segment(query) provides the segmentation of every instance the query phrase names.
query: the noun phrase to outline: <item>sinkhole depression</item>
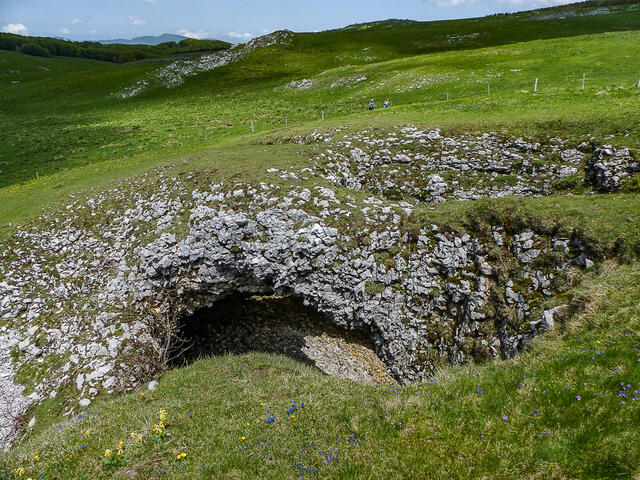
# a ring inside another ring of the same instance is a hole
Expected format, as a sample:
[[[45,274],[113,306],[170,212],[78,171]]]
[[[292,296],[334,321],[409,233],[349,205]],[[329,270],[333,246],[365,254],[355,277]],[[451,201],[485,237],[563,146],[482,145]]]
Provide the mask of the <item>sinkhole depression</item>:
[[[171,367],[178,367],[202,358],[227,354],[240,355],[252,352],[262,352],[285,355],[314,367],[328,375],[376,385],[397,383],[388,375],[386,366],[376,354],[370,332],[363,330],[349,330],[338,327],[314,308],[304,305],[301,299],[290,296],[266,296],[241,293],[233,293],[209,306],[198,309],[191,315],[180,319],[178,335],[179,343],[178,352],[171,362]]]

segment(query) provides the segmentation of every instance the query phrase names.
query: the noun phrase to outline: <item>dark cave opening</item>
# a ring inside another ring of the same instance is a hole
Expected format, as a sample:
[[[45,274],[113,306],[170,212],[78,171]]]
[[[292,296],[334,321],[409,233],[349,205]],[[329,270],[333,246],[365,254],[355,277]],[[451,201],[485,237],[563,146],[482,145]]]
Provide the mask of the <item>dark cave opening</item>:
[[[182,351],[173,361],[173,367],[188,364],[200,358],[229,354],[239,355],[251,352],[262,352],[285,355],[315,367],[329,375],[372,384],[383,384],[396,383],[387,373],[385,364],[377,357],[370,332],[362,330],[349,330],[337,327],[324,315],[295,297],[264,296],[236,293],[215,302],[212,306],[199,309],[193,315],[183,318],[180,322],[179,338],[183,341]]]

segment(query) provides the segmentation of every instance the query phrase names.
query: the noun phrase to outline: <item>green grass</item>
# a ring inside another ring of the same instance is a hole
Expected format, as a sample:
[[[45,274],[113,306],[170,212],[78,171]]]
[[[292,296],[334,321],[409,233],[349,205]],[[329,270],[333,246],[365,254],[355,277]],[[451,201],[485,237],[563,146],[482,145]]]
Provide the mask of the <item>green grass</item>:
[[[176,89],[152,88],[138,97],[122,100],[112,95],[141,79],[160,65],[117,65],[69,58],[35,58],[13,52],[0,51],[0,82],[11,82],[1,94],[0,126],[5,134],[0,148],[0,188],[25,183],[40,177],[97,162],[127,163],[182,151],[194,151],[247,134],[251,119],[262,134],[289,125],[315,126],[324,111],[327,120],[368,122],[367,99],[391,97],[394,107],[391,111],[375,113],[395,122],[415,122],[459,128],[507,128],[518,134],[548,132],[563,135],[617,135],[615,142],[637,146],[640,138],[627,119],[634,114],[640,92],[633,88],[638,76],[632,59],[639,55],[637,14],[625,13],[582,17],[553,21],[525,21],[525,17],[491,17],[478,20],[416,24],[394,28],[380,26],[363,31],[340,31],[296,35],[291,46],[276,46],[257,50],[241,62],[190,78]],[[478,41],[462,49],[458,44],[433,48],[431,40],[448,35],[462,35],[469,29],[485,29],[498,36],[493,41]],[[310,77],[317,86],[304,92],[283,88],[290,80]],[[330,87],[342,78],[364,76],[368,79],[353,86]],[[338,53],[365,49],[372,54],[341,58]],[[579,91],[583,71],[588,75],[585,93]],[[426,77],[426,85],[406,92],[408,86],[417,85]],[[538,93],[532,93],[534,78],[539,78]],[[492,93],[487,96],[487,81]]]
[[[318,127],[323,128],[347,124],[353,129],[370,127],[389,128],[402,123],[415,123],[426,127],[441,126],[449,132],[499,130],[516,135],[557,135],[581,141],[594,136],[601,140],[614,133],[613,143],[637,147],[640,143],[639,131],[629,119],[637,113],[638,89],[613,89],[620,83],[629,86],[634,70],[627,57],[639,54],[636,31],[545,41],[454,54],[448,53],[404,59],[366,68],[365,74],[381,80],[396,71],[428,75],[458,64],[466,76],[476,71],[480,78],[497,69],[512,76],[496,78],[490,98],[482,91],[483,85],[472,79],[464,83],[468,96],[460,100],[453,98],[458,82],[435,85],[392,97],[395,105],[390,111],[360,113],[358,109],[370,95],[383,93],[378,88],[374,93],[365,86],[336,93],[333,104],[322,98],[324,90],[295,93],[273,91],[273,84],[220,86],[222,93],[206,94],[212,82],[225,77],[224,71],[198,76],[179,88],[128,100],[118,100],[108,96],[120,86],[150,70],[149,66],[128,67],[73,59],[44,59],[51,71],[43,71],[29,57],[9,52],[0,52],[5,63],[30,75],[26,101],[18,87],[8,93],[17,107],[2,114],[0,122],[6,129],[6,141],[0,145],[0,199],[0,224],[19,222],[36,215],[43,204],[89,187],[107,187],[113,178],[120,178],[180,158],[234,150],[238,144],[261,143],[264,133],[277,140]],[[579,82],[572,86],[566,81],[567,69],[559,60],[575,49],[582,64],[570,65],[576,79],[588,64],[598,71],[590,75],[587,91],[579,92]],[[541,81],[538,95],[519,92],[535,75],[563,86],[551,90]],[[331,71],[319,76],[326,85],[351,73],[356,68]],[[349,96],[354,96],[355,114],[349,115]],[[257,132],[251,136],[249,120],[254,118]],[[326,111],[326,122],[318,122],[321,112]],[[599,58],[607,58],[606,66],[598,66]],[[521,72],[510,72],[509,67],[523,67]],[[284,130],[284,116],[289,118],[289,128]],[[450,102],[441,100],[449,90]],[[540,58],[551,58],[550,66]],[[45,78],[33,78],[42,71]],[[604,89],[609,95],[595,95]]]
[[[633,478],[638,474],[640,430],[633,428],[640,413],[640,370],[636,367],[640,357],[639,264],[606,268],[599,276],[593,276],[573,293],[572,304],[579,314],[553,332],[537,340],[530,351],[513,360],[459,368],[445,368],[424,384],[390,390],[364,386],[324,376],[308,367],[288,359],[263,354],[207,359],[161,376],[159,388],[152,393],[143,389],[118,398],[103,398],[76,419],[41,416],[34,434],[0,458],[0,464],[11,472],[23,467],[26,478],[72,479],[109,478],[296,478],[299,467],[312,467],[319,478],[559,478]],[[160,408],[169,412],[162,434],[153,434],[153,425],[159,423]],[[124,450],[116,462],[105,462],[105,450]],[[132,432],[144,437],[142,445],[131,437]],[[287,411],[295,400],[297,408],[289,415]],[[175,457],[187,453],[179,463]]]

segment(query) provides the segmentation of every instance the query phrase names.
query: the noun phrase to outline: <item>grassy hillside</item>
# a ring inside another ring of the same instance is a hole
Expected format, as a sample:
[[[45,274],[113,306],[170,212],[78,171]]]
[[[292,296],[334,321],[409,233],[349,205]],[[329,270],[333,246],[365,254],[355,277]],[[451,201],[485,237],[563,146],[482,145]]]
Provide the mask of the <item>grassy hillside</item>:
[[[72,419],[53,418],[37,426],[37,433],[0,458],[0,478],[88,479],[93,478],[294,478],[298,477],[395,479],[414,478],[546,478],[638,478],[640,461],[637,445],[640,433],[635,427],[640,411],[640,318],[639,263],[618,267],[610,263],[573,293],[571,303],[578,314],[556,332],[539,339],[532,350],[514,360],[441,371],[425,384],[393,389],[368,387],[324,376],[286,358],[256,354],[199,361],[188,368],[172,371],[161,377],[157,391],[143,389],[116,399],[104,399]],[[55,408],[55,399],[47,407]]]
[[[0,145],[0,186],[15,185],[81,165],[110,160],[115,165],[140,161],[141,156],[193,151],[250,133],[250,120],[260,132],[319,121],[324,111],[325,120],[367,122],[370,116],[366,110],[367,99],[374,97],[381,103],[388,96],[395,103],[392,112],[375,112],[382,122],[416,122],[455,127],[474,125],[478,128],[508,128],[517,132],[553,131],[563,135],[621,135],[627,145],[636,146],[640,138],[627,120],[635,111],[639,91],[634,88],[637,72],[631,60],[639,55],[637,31],[532,42],[460,52],[411,57],[369,65],[334,68],[314,76],[314,56],[284,55],[279,46],[257,51],[243,61],[186,79],[184,84],[172,89],[157,86],[126,100],[112,95],[142,79],[158,65],[119,66],[68,59],[37,59],[10,52],[0,52],[3,82],[13,82],[3,92],[1,125],[7,140]],[[312,88],[298,89],[289,82],[301,79],[286,70],[291,65],[291,70],[308,70]],[[580,92],[582,73],[587,73],[585,92]],[[263,78],[241,81],[251,77],[248,70]],[[537,93],[532,92],[535,78],[539,79]],[[306,62],[304,67],[293,62]]]

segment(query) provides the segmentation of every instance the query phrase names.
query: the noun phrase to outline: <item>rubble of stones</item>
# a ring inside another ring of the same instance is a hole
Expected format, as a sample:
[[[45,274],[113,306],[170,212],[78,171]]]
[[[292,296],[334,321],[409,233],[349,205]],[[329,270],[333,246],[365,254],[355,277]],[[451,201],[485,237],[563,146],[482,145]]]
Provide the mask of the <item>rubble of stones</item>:
[[[574,148],[567,147],[567,140],[550,137],[546,143],[518,138],[507,138],[493,131],[477,136],[467,134],[455,137],[443,135],[439,129],[425,131],[412,127],[403,127],[381,138],[377,130],[371,129],[353,133],[346,133],[340,130],[328,133],[317,133],[293,139],[299,143],[325,142],[327,146],[315,158],[316,167],[323,177],[350,189],[371,191],[388,197],[407,196],[423,201],[436,203],[448,200],[473,200],[486,197],[497,198],[514,195],[525,196],[539,196],[552,194],[554,181],[573,176],[584,178],[588,184],[603,192],[619,190],[632,175],[640,170],[640,163],[636,162],[628,149],[616,149],[608,145],[594,149],[590,143],[584,142]]]
[[[408,220],[420,202],[390,201],[373,188],[369,196],[357,201],[346,188],[313,185],[319,174],[317,166],[293,172],[268,169],[262,182],[214,184],[196,188],[192,176],[165,176],[163,168],[91,198],[77,198],[56,215],[43,216],[29,226],[18,228],[10,244],[2,245],[0,293],[0,448],[15,440],[29,405],[50,398],[61,398],[70,414],[88,405],[97,394],[132,389],[158,371],[166,327],[232,294],[291,296],[319,312],[339,329],[366,332],[390,376],[401,382],[419,381],[445,360],[456,364],[502,356],[511,357],[537,334],[553,326],[555,310],[542,311],[543,300],[566,290],[565,272],[575,266],[587,268],[594,264],[580,238],[551,238],[532,231],[507,232],[503,225],[494,225],[491,237],[477,237],[472,232],[453,234],[436,225],[411,226]],[[506,281],[493,263],[497,251],[516,267]],[[407,128],[404,134],[425,140],[436,133]],[[391,134],[379,139],[369,139],[384,148],[390,148]],[[284,182],[280,179],[308,179],[304,184]],[[330,135],[344,135],[344,129],[338,129]]]
[[[614,192],[621,189],[625,182],[629,181],[634,175],[640,173],[640,162],[633,157],[628,148],[617,149],[611,145],[605,145],[595,149],[586,166],[587,173],[586,178],[587,182],[594,186],[597,191],[602,192]]]

